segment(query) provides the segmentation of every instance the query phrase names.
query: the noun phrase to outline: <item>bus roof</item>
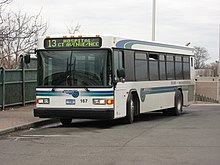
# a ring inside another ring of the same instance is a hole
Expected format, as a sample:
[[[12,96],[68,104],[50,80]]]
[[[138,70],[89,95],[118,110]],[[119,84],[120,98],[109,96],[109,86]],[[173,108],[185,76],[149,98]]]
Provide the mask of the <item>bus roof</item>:
[[[38,49],[45,49],[44,44],[44,40],[49,38],[52,39],[54,38],[59,39],[61,38],[66,39],[81,39],[88,38],[93,37],[91,38],[96,38],[100,37],[102,42],[100,48],[114,48],[129,49],[140,50],[156,52],[168,53],[181,54],[190,55],[194,55],[194,50],[192,47],[184,46],[177,45],[159,42],[150,41],[146,41],[133,39],[123,38],[114,36],[106,35],[73,35],[69,34],[65,35],[63,34],[59,34],[57,35],[43,36],[39,38],[38,43]]]

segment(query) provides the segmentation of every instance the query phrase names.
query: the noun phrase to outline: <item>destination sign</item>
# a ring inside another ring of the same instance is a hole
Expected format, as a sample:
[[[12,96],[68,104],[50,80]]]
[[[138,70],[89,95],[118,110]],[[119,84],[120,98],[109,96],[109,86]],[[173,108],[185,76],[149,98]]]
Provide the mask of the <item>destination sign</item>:
[[[48,38],[44,40],[44,47],[47,49],[56,49],[73,48],[100,48],[102,45],[102,39],[99,37],[88,37],[86,38]]]

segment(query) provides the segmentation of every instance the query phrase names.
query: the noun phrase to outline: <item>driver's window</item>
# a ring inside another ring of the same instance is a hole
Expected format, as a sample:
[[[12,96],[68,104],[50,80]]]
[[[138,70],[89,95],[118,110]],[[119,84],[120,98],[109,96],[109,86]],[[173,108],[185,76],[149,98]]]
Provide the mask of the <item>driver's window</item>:
[[[118,79],[117,74],[117,70],[123,68],[124,68],[123,63],[123,52],[118,50],[114,50],[114,75],[116,76],[114,76],[117,81]]]

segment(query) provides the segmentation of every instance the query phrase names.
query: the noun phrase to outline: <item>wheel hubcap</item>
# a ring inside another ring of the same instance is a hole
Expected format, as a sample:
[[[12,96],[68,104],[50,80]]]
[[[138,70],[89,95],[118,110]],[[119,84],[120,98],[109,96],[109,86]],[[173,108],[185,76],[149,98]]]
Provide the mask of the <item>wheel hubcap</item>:
[[[177,109],[180,113],[181,111],[182,103],[180,99],[177,104]]]
[[[131,100],[130,105],[131,113],[131,117],[133,121],[134,115],[134,104],[133,100]]]

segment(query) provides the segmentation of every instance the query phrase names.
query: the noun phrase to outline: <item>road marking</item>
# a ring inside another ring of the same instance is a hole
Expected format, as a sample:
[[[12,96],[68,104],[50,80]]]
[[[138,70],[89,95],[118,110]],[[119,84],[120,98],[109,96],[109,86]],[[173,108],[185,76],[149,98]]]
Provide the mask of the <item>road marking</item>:
[[[21,135],[23,136],[10,137],[8,138],[15,139],[14,141],[17,141],[21,139],[37,138],[48,138],[63,137],[80,137],[80,138],[83,136],[75,135]]]

